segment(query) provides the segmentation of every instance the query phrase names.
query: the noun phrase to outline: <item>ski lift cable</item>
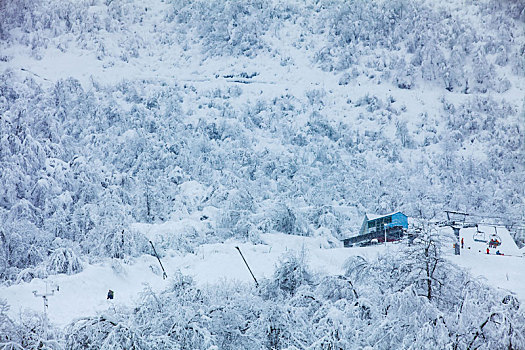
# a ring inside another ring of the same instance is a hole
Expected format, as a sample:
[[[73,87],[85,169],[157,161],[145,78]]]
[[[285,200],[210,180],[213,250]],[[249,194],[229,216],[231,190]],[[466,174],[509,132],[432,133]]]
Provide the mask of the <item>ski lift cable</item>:
[[[476,225],[497,226],[501,226],[510,227],[514,228],[525,229],[525,224],[518,224],[497,222],[484,222],[480,221],[476,222],[472,221],[467,221],[463,222],[462,220],[458,220],[457,223],[462,223],[470,225]],[[415,216],[410,217],[414,219],[427,220],[427,218]],[[453,220],[448,220],[451,221]]]
[[[473,214],[456,212],[452,211],[445,211],[446,213],[450,213],[463,215],[468,216],[481,218],[488,219],[500,219],[505,221],[509,224],[504,224],[506,225],[516,227],[525,228],[525,224],[518,224],[518,225],[508,223],[513,221],[516,223],[523,222],[523,219],[521,219],[513,220],[508,217],[496,215]],[[490,223],[484,223],[482,224],[495,225],[504,225],[501,223],[496,223],[498,224]]]
[[[525,225],[508,225],[501,223],[496,223],[478,222],[465,222],[465,224],[483,225],[486,226],[510,226],[514,228],[524,228],[525,230]]]
[[[483,215],[477,214],[473,214],[456,211],[448,210],[443,210],[447,215],[447,221],[454,221],[450,219],[450,214],[463,215],[463,220],[457,220],[458,224],[460,222],[467,225],[478,225],[497,226],[501,226],[510,227],[516,229],[525,229],[525,224],[519,222],[524,222],[520,219],[516,220],[509,219],[508,217]],[[484,218],[491,219],[500,219],[506,222],[479,222],[467,221],[465,220],[467,216],[472,217]],[[425,220],[426,218],[416,216],[412,216],[412,218]]]
[[[509,220],[508,216],[496,215],[474,214],[462,212],[449,210],[444,210],[445,213],[461,215],[467,216],[471,216],[485,218],[491,218],[496,219]]]

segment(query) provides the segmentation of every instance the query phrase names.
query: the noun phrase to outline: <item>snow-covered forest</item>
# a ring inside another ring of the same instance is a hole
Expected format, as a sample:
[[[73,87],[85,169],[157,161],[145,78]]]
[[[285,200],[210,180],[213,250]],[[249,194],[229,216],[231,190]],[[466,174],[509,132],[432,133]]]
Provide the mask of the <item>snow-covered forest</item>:
[[[27,348],[108,349],[504,349],[523,349],[525,345],[525,326],[523,308],[514,296],[495,291],[440,257],[441,248],[431,233],[417,245],[367,260],[357,256],[348,259],[344,266],[345,274],[335,276],[314,274],[308,267],[308,256],[303,252],[285,254],[277,265],[273,277],[261,281],[258,288],[245,284],[230,283],[198,287],[189,276],[178,274],[171,279],[169,287],[160,293],[147,288],[142,292],[136,305],[132,307],[113,307],[95,316],[76,319],[64,329],[53,327],[48,330],[48,340],[43,341],[41,316],[34,314],[23,314],[18,327],[0,311],[0,334],[9,334],[9,341],[3,347],[9,349]]]
[[[75,274],[88,264],[110,258],[128,261],[151,252],[147,237],[132,227],[137,223],[185,222],[172,238],[156,242],[160,249],[191,253],[200,245],[233,239],[258,243],[261,235],[274,232],[306,236],[325,236],[335,241],[355,234],[365,212],[387,213],[398,209],[414,218],[438,220],[444,209],[463,210],[507,226],[522,245],[525,235],[520,229],[525,219],[525,3],[521,0],[394,0],[309,0],[305,1],[235,0],[13,0],[0,2],[0,281],[7,285],[60,273]],[[523,310],[512,297],[498,294],[428,249],[435,242],[428,236],[427,245],[374,260],[349,259],[344,276],[316,275],[299,255],[290,254],[276,267],[275,276],[256,289],[243,284],[200,288],[187,276],[179,275],[165,293],[144,292],[138,305],[57,328],[44,345],[51,348],[342,349],[371,347],[422,349],[525,348]],[[0,295],[0,345],[7,349],[38,347],[41,322],[28,314],[18,320],[8,319]],[[420,280],[427,261],[436,264],[431,296]],[[200,217],[199,225],[187,224],[188,217]]]

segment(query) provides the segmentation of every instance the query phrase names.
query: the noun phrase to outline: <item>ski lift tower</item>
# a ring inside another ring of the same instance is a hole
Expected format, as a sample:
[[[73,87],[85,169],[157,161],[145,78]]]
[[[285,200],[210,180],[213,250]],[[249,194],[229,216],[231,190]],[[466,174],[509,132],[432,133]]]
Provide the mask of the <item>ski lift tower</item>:
[[[445,211],[447,217],[447,221],[445,226],[450,226],[453,230],[454,234],[456,238],[456,241],[454,245],[455,251],[455,255],[460,255],[460,229],[466,226],[465,221],[466,217],[470,214],[454,211]],[[461,217],[462,215],[462,220],[457,221],[452,219],[455,217]]]
[[[51,283],[46,281],[46,288],[45,292],[39,293],[38,293],[37,289],[32,291],[35,297],[42,297],[43,301],[44,310],[43,327],[44,336],[44,340],[47,340],[48,324],[47,310],[48,308],[48,297],[49,297],[54,295],[55,291],[59,291],[59,286],[54,284],[52,286],[50,291],[49,291]]]

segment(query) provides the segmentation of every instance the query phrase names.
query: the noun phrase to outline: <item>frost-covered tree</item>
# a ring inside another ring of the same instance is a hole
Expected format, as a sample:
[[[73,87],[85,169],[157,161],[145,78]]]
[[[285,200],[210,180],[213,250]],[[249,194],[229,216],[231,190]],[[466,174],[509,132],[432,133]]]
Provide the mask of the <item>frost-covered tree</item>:
[[[83,270],[83,265],[80,259],[72,249],[68,248],[57,248],[48,256],[45,263],[46,265],[46,271],[50,274],[55,274],[59,273],[72,274],[77,273]]]
[[[282,256],[275,270],[273,278],[266,283],[262,292],[270,296],[285,295],[294,295],[301,285],[312,283],[312,278],[311,273],[306,264],[306,256],[304,251],[299,253],[295,252],[291,252]]]

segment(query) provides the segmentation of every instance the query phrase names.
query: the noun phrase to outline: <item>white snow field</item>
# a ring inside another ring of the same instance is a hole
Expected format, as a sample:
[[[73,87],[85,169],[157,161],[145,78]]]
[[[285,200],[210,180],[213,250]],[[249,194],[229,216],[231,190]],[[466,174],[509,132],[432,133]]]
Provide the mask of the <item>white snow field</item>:
[[[6,299],[11,306],[10,315],[15,318],[24,308],[40,312],[44,309],[42,297],[35,297],[31,291],[45,292],[47,282],[49,288],[58,284],[60,290],[49,298],[48,316],[51,322],[62,327],[77,318],[94,315],[98,312],[113,307],[113,303],[132,306],[141,291],[148,287],[158,292],[169,284],[170,277],[179,271],[193,277],[201,285],[225,282],[253,283],[253,280],[235,246],[239,247],[251,268],[256,278],[271,277],[275,266],[282,254],[290,250],[305,251],[309,265],[313,271],[336,275],[342,273],[342,265],[348,257],[360,255],[366,258],[373,258],[386,249],[396,249],[400,244],[393,243],[368,247],[344,248],[340,247],[332,248],[325,237],[303,237],[276,233],[262,235],[263,244],[241,243],[234,241],[218,244],[206,244],[199,247],[194,254],[181,255],[178,251],[167,251],[162,261],[168,275],[168,279],[163,280],[157,259],[153,256],[143,256],[128,263],[108,260],[102,263],[87,266],[82,272],[75,275],[55,275],[44,280],[36,278],[29,283],[22,283],[0,288],[0,296]],[[486,279],[487,284],[510,291],[525,302],[525,284],[523,280],[523,274],[525,270],[525,259],[517,254],[518,250],[506,229],[498,227],[498,233],[502,241],[500,249],[504,256],[489,255],[485,254],[486,244],[474,241],[471,236],[476,232],[476,228],[462,229],[461,234],[465,241],[465,247],[459,256],[454,256],[452,247],[447,258],[468,270],[474,275]],[[169,232],[166,226],[179,224],[172,222],[159,225],[140,225],[151,237],[153,232]],[[116,293],[113,301],[105,300],[109,288]],[[480,226],[480,230],[490,231],[493,227]]]
[[[460,231],[461,236],[464,240],[464,249],[473,253],[479,252],[486,253],[486,249],[490,240],[494,238],[502,243],[496,248],[489,248],[490,254],[494,254],[499,250],[503,255],[521,256],[520,251],[507,229],[502,227],[482,225],[478,225],[478,228],[474,227],[470,228],[465,228]]]
[[[481,276],[486,279],[487,283],[495,287],[509,290],[515,293],[521,300],[525,300],[525,259],[518,248],[507,229],[502,227],[479,225],[478,228],[467,228],[460,230],[460,234],[464,241],[464,249],[461,250],[461,256],[450,255],[449,259],[458,265],[468,269],[473,276]],[[496,234],[501,244],[498,248],[489,248],[490,254],[486,255],[487,243]],[[504,255],[495,255],[498,249]],[[485,242],[481,242],[482,236],[485,236]]]

